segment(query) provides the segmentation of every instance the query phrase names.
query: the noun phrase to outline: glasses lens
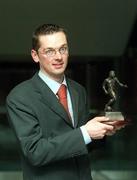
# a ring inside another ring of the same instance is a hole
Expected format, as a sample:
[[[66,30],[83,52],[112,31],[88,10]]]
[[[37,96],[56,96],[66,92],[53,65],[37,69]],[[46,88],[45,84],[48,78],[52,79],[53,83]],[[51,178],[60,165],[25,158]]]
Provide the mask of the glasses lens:
[[[60,54],[65,54],[68,50],[68,48],[66,47],[61,47],[59,50]]]
[[[51,57],[55,55],[56,53],[57,52],[53,49],[52,49],[45,51],[46,56]]]

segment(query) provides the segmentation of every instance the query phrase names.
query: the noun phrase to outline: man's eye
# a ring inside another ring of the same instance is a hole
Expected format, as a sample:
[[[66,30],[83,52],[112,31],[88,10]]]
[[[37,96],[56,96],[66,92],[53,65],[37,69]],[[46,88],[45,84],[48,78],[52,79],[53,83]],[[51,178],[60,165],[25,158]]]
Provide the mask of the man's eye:
[[[47,55],[51,55],[54,54],[54,50],[49,50],[45,51],[46,56]]]
[[[62,50],[62,51],[67,49],[65,48],[67,47],[63,47],[59,49]]]
[[[61,47],[60,50],[60,52],[66,52],[67,51],[67,47]]]

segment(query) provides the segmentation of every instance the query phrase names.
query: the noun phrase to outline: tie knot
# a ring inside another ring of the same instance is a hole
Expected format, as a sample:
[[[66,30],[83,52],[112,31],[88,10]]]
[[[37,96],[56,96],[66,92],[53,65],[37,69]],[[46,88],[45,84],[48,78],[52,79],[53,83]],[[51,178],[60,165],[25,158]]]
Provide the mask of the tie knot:
[[[58,97],[61,99],[63,99],[67,97],[66,85],[62,84],[59,89],[57,93]]]

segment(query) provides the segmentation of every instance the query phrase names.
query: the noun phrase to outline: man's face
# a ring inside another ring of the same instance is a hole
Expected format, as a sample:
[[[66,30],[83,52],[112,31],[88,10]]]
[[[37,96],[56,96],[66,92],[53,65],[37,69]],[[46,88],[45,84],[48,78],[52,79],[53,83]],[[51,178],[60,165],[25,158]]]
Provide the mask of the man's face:
[[[68,61],[68,49],[67,40],[65,34],[62,32],[58,32],[53,34],[47,35],[43,35],[39,36],[39,41],[40,47],[37,52],[34,50],[31,51],[31,53],[32,57],[35,62],[39,62],[40,67],[41,71],[47,75],[51,78],[58,81],[59,80],[63,77],[65,69],[66,69]]]

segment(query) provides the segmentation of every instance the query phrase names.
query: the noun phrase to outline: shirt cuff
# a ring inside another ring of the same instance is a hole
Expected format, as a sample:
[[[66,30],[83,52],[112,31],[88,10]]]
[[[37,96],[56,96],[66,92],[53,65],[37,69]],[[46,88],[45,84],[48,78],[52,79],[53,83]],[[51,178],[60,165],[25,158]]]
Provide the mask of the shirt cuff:
[[[83,126],[80,127],[84,140],[86,145],[90,143],[92,140],[89,135],[85,127]]]

